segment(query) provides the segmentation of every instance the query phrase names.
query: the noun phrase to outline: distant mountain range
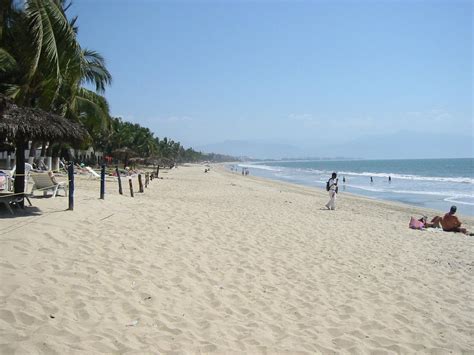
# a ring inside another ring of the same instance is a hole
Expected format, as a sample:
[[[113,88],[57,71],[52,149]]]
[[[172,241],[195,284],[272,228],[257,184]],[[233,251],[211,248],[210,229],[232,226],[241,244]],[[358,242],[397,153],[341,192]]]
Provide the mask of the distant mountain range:
[[[330,149],[331,155],[356,156],[363,157],[369,159],[395,159],[399,158],[403,159],[418,158],[455,158],[474,157],[474,137],[466,134],[433,134],[410,132],[399,132],[389,135],[377,135],[363,137],[344,144],[334,144]]]
[[[299,144],[279,143],[262,140],[228,140],[218,143],[197,147],[195,149],[205,152],[211,152],[225,154],[237,157],[246,157],[256,159],[271,159],[317,157],[340,157],[374,159],[384,159],[435,158],[474,157],[474,137],[468,132],[460,135],[448,134],[427,134],[412,132],[398,132],[393,134],[366,136],[358,138],[353,141],[328,145],[318,145],[317,143]]]

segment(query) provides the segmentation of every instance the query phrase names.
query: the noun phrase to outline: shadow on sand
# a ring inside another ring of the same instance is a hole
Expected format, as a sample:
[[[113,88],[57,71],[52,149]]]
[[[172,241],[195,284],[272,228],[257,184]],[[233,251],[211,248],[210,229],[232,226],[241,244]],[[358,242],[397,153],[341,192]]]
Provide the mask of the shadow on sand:
[[[12,218],[10,219],[21,217],[27,217],[38,216],[42,215],[42,211],[37,207],[33,206],[25,206],[23,209],[18,206],[14,205],[11,206],[13,213],[12,215],[3,205],[0,205],[0,218],[3,219]]]

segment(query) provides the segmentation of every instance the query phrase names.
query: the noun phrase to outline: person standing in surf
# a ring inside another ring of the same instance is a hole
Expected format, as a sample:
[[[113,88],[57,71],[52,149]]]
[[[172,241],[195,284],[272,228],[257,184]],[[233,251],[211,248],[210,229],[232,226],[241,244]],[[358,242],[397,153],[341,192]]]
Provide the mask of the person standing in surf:
[[[335,210],[336,206],[336,198],[338,190],[337,184],[338,184],[337,174],[334,171],[331,178],[328,181],[326,185],[326,189],[329,193],[330,200],[328,202],[325,206],[330,210]]]

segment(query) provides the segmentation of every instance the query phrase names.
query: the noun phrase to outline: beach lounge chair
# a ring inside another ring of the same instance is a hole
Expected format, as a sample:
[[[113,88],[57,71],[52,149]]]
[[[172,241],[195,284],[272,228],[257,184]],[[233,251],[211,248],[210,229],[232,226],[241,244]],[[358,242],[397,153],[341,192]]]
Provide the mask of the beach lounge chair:
[[[31,202],[28,197],[27,194],[30,172],[33,168],[31,164],[25,163],[25,173],[24,178],[25,182],[23,194],[13,194],[14,179],[16,171],[16,166],[14,166],[12,170],[1,170],[0,173],[0,204],[5,205],[8,210],[13,214],[11,207],[11,205],[18,204],[23,208],[23,204],[19,204],[26,199],[29,205],[32,206]]]
[[[17,197],[14,193],[10,192],[1,192],[0,195],[0,204],[3,204],[10,213],[10,214],[14,214],[12,209],[10,205],[12,202],[16,201]]]
[[[89,175],[89,178],[99,178],[101,177],[100,174],[99,174],[90,167],[88,166],[84,168],[88,171]]]
[[[25,182],[25,193],[27,193],[29,180],[29,177],[33,168],[32,164],[26,163],[25,164],[24,176]],[[5,171],[3,172],[10,176],[10,180],[9,189],[12,190],[13,188],[13,183],[16,171],[16,164],[11,171]]]
[[[24,194],[16,194],[12,192],[0,192],[0,204],[3,204],[11,214],[14,214],[11,205],[15,205],[19,206],[23,209],[23,205],[19,203],[24,201],[25,198],[28,202],[30,206],[32,206],[31,202],[28,197]]]
[[[46,196],[48,191],[52,190],[52,198],[55,198],[57,194],[60,189],[64,190],[66,197],[67,195],[67,182],[57,182],[47,173],[38,173],[36,174],[31,174],[31,178],[33,179],[34,184],[32,190],[31,195],[33,195],[34,191],[37,190],[43,191],[43,195]]]

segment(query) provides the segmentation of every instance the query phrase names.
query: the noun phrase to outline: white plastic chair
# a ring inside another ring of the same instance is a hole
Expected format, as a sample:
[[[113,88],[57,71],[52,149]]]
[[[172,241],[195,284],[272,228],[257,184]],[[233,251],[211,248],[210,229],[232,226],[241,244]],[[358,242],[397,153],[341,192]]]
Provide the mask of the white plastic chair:
[[[36,174],[31,174],[31,178],[33,179],[34,184],[31,193],[32,197],[34,192],[34,191],[38,190],[43,191],[43,195],[46,196],[48,191],[52,191],[52,198],[55,198],[59,190],[64,190],[66,197],[67,195],[67,186],[68,186],[66,182],[58,182],[54,181],[52,177],[47,173],[40,173]]]

